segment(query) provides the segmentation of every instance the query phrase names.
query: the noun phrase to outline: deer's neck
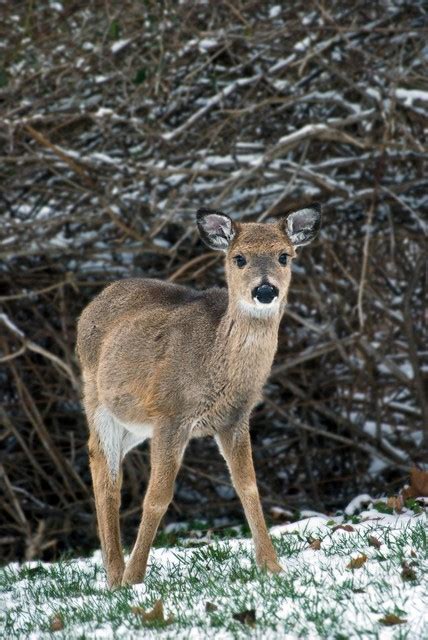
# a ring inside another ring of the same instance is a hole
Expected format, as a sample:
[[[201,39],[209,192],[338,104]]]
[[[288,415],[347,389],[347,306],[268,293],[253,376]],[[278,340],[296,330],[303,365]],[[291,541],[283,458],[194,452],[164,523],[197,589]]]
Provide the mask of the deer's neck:
[[[272,315],[256,316],[250,315],[246,310],[230,302],[227,311],[219,325],[213,349],[214,353],[215,369],[217,379],[224,380],[229,388],[236,387],[245,387],[259,391],[263,385],[270,371],[272,363],[277,348],[279,324],[282,314],[278,311]]]

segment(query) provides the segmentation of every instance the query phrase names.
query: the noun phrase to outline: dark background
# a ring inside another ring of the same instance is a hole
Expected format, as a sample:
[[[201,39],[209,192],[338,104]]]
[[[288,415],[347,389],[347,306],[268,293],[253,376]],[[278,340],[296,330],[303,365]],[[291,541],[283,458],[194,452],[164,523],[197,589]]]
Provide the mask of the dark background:
[[[236,219],[251,221],[282,215],[317,200],[325,205],[322,235],[296,260],[289,305],[280,332],[280,345],[264,402],[255,410],[252,423],[255,462],[265,509],[269,519],[287,519],[281,509],[337,511],[358,493],[393,494],[406,482],[410,466],[427,460],[426,343],[423,325],[427,188],[424,172],[427,87],[427,14],[423,2],[334,2],[298,0],[294,2],[107,2],[0,2],[0,314],[1,399],[0,466],[0,555],[5,561],[15,557],[54,557],[62,551],[82,552],[97,545],[86,446],[86,427],[80,403],[79,373],[74,351],[76,319],[86,304],[108,281],[131,276],[159,277],[201,288],[222,282],[222,258],[201,246],[193,215],[200,206],[219,207]],[[243,515],[214,442],[204,439],[190,443],[166,521],[225,517],[214,524],[242,522]],[[129,543],[135,533],[148,474],[148,450],[146,446],[126,458],[123,497],[124,540]]]

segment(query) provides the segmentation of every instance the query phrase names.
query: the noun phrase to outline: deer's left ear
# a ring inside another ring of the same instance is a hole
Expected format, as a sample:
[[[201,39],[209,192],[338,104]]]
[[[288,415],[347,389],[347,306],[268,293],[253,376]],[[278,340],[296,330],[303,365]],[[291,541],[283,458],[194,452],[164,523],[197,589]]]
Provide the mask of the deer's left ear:
[[[235,235],[234,223],[229,216],[219,211],[204,208],[197,211],[197,222],[198,228],[201,238],[210,249],[226,251]]]
[[[281,223],[283,230],[287,235],[291,242],[295,247],[309,244],[317,235],[321,226],[321,205],[318,203],[314,203],[310,207],[302,209],[292,213],[285,219]]]

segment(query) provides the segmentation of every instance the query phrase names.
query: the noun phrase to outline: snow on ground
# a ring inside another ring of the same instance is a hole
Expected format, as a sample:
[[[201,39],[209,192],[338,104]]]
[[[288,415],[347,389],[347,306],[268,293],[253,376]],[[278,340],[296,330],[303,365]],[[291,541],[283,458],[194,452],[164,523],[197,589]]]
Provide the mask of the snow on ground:
[[[90,558],[50,563],[33,562],[9,565],[0,572],[0,637],[37,639],[51,637],[54,629],[56,638],[241,638],[381,638],[428,638],[427,539],[426,514],[422,509],[416,514],[409,510],[399,514],[380,513],[376,504],[357,516],[339,516],[332,518],[318,514],[271,530],[284,572],[278,576],[265,575],[254,566],[251,540],[243,538],[212,539],[208,536],[183,538],[175,547],[153,548],[145,583],[111,592],[107,590],[99,551]],[[142,611],[150,610],[159,598],[163,601],[165,619],[149,623],[142,618]],[[347,512],[355,511],[359,503],[356,499]],[[359,504],[366,504],[368,496],[362,496]]]

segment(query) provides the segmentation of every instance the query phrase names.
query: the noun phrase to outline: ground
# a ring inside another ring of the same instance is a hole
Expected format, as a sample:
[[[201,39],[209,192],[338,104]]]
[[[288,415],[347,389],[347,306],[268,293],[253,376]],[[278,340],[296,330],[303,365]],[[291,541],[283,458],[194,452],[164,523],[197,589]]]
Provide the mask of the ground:
[[[385,502],[374,503],[356,515],[361,501],[353,501],[343,515],[332,517],[308,514],[296,522],[275,527],[271,531],[285,573],[277,576],[266,575],[255,567],[251,541],[230,529],[226,538],[220,538],[190,530],[160,536],[158,547],[153,549],[145,584],[110,592],[107,588],[99,551],[89,558],[68,559],[55,563],[28,562],[11,564],[0,570],[0,637],[9,638],[117,638],[287,638],[356,638],[405,639],[428,638],[428,572],[426,509],[417,502],[397,513]]]

